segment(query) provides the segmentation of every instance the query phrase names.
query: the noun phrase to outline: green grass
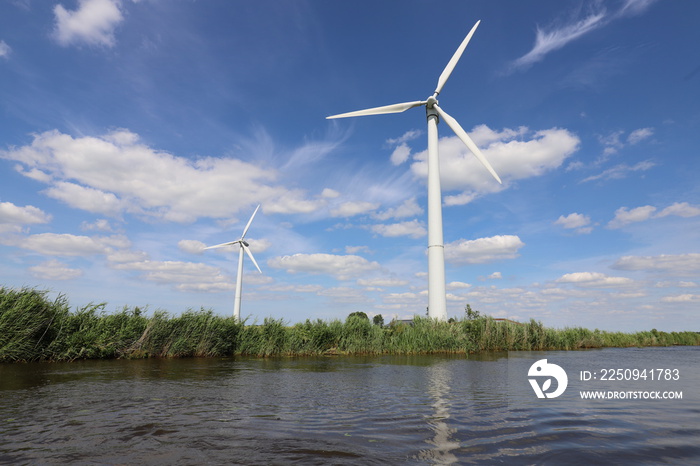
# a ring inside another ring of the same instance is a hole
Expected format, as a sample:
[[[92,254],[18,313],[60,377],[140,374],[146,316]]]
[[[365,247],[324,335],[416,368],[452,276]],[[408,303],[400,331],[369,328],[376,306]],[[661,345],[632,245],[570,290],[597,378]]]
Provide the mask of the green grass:
[[[280,319],[266,318],[261,325],[245,325],[229,317],[216,316],[211,310],[188,311],[179,316],[172,316],[160,310],[147,317],[142,309],[126,307],[115,313],[105,312],[106,304],[93,304],[71,311],[66,297],[62,295],[51,301],[47,292],[28,288],[18,289],[0,288],[0,362],[35,361],[68,361],[80,359],[171,357],[203,357],[249,355],[266,357],[283,355],[298,356],[332,354],[394,354],[467,353],[516,350],[572,350],[588,348],[682,345],[700,345],[700,334],[693,332],[660,332],[655,330],[635,333],[609,332],[579,328],[551,329],[533,320],[524,324],[479,318],[448,323],[417,317],[409,324],[393,322],[383,327],[373,324],[364,316],[350,316],[344,321],[307,320],[290,326]]]

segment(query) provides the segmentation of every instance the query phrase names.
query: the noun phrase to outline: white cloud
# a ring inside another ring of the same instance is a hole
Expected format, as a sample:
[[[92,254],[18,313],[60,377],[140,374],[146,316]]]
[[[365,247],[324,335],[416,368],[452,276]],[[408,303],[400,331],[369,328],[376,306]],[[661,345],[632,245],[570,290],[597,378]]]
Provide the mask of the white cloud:
[[[510,181],[538,176],[559,167],[567,157],[577,150],[580,141],[578,137],[566,130],[555,128],[530,133],[525,127],[517,130],[506,129],[497,133],[483,124],[472,129],[474,140],[490,163],[506,184]],[[456,136],[448,136],[439,139],[441,181],[443,190],[466,190],[462,196],[454,196],[446,198],[446,204],[453,205],[473,199],[476,193],[488,193],[503,189]],[[411,166],[413,173],[422,179],[427,179],[427,151],[422,151],[414,156],[415,161]]]
[[[93,231],[110,232],[114,231],[108,220],[104,219],[99,219],[92,223],[86,222],[82,222],[81,226],[81,230],[86,231]]]
[[[672,255],[644,256],[623,256],[611,267],[615,269],[635,271],[662,272],[667,272],[672,275],[691,275],[700,273],[700,253],[686,253],[688,254]]]
[[[47,189],[45,193],[52,198],[60,200],[73,207],[78,208],[93,213],[115,216],[124,210],[124,203],[114,194],[68,182],[57,182],[55,185]]]
[[[450,290],[461,289],[470,288],[472,285],[468,283],[456,281],[453,281],[446,284],[446,289]]]
[[[324,289],[321,285],[305,284],[300,285],[273,285],[266,288],[270,291],[281,292],[306,293],[317,293]]]
[[[297,213],[312,213],[317,211],[326,205],[325,199],[304,199],[305,192],[298,190],[286,190],[282,187],[275,189],[282,195],[275,195],[275,197],[264,204],[266,213],[280,213],[284,214]],[[264,190],[265,186],[261,186],[257,189]],[[256,189],[255,185],[250,188]]]
[[[463,205],[467,204],[471,202],[478,197],[478,194],[473,192],[472,193],[464,192],[458,195],[448,195],[444,197],[444,205],[447,206]]]
[[[195,240],[182,240],[178,242],[178,248],[183,251],[188,253],[195,254],[202,254],[206,246],[203,242]]]
[[[154,149],[140,143],[137,135],[126,130],[120,130],[100,137],[83,137],[75,138],[57,131],[50,131],[35,136],[31,145],[0,152],[0,157],[20,162],[18,172],[51,185],[45,192],[73,207],[107,215],[127,213],[177,222],[191,222],[201,217],[228,218],[249,207],[251,200],[262,203],[265,211],[271,213],[312,213],[325,206],[327,202],[325,198],[308,199],[304,191],[297,189],[290,190],[275,183],[277,173],[234,158],[217,158],[209,157],[191,160]],[[238,192],[246,192],[248,196],[239,196]],[[36,177],[39,166],[42,177]],[[333,193],[325,191],[326,196]]]
[[[356,254],[360,252],[369,253],[371,252],[368,246],[346,246],[344,251],[348,254]]]
[[[9,54],[10,54],[11,50],[10,46],[6,43],[4,41],[0,40],[0,57],[8,58]]]
[[[648,220],[656,210],[656,207],[648,205],[629,210],[628,208],[622,207],[616,210],[614,219],[608,223],[608,227],[614,229],[621,228],[629,224]]]
[[[411,292],[407,292],[403,293],[389,293],[382,296],[382,300],[386,303],[397,304],[414,304],[421,298],[418,294]]]
[[[472,240],[459,240],[445,245],[445,257],[446,261],[457,264],[475,264],[488,263],[508,259],[512,259],[518,257],[518,250],[525,245],[518,236],[510,235],[500,235]]]
[[[303,273],[331,275],[341,280],[356,278],[370,272],[378,270],[382,267],[376,262],[371,262],[359,256],[353,255],[337,255],[318,253],[316,254],[296,254],[289,256],[278,257],[268,260],[267,264],[271,267],[285,270],[289,273]]]
[[[662,298],[662,302],[677,303],[681,303],[700,302],[700,295],[690,294],[684,294],[682,295],[667,296]]]
[[[409,236],[412,238],[420,238],[426,236],[427,232],[422,222],[415,220],[390,224],[380,224],[371,226],[371,231],[385,237]]]
[[[252,252],[256,254],[261,253],[269,249],[272,245],[271,241],[265,238],[259,238],[255,239],[251,238],[247,238],[246,240],[249,244],[249,248]]]
[[[614,277],[608,276],[602,273],[581,272],[565,274],[555,281],[558,283],[569,283],[587,287],[614,287],[628,285],[634,283],[631,279],[624,277]]]
[[[631,166],[627,164],[620,164],[606,170],[599,174],[588,177],[581,181],[582,183],[591,181],[600,180],[622,179],[626,177],[631,173],[641,171],[646,171],[657,165],[649,160],[643,161]]]
[[[680,203],[675,203],[670,206],[665,208],[655,216],[658,218],[667,217],[665,216],[673,215],[682,217],[686,218],[698,216],[700,215],[700,207],[694,206],[686,202]]]
[[[92,237],[67,234],[44,233],[40,234],[32,235],[21,239],[6,240],[4,244],[9,244],[42,254],[52,256],[86,256],[109,253],[113,247],[129,247],[129,242],[123,237],[118,236],[106,237]]]
[[[635,208],[630,210],[626,207],[622,207],[616,210],[614,219],[608,223],[608,227],[613,229],[620,228],[632,223],[667,217],[672,215],[687,218],[700,216],[700,208],[692,205],[686,202],[679,203],[677,202],[667,207],[655,214],[657,207],[649,205]]]
[[[559,225],[566,229],[575,229],[577,233],[589,233],[592,231],[592,227],[589,227],[591,221],[590,217],[582,214],[577,213],[573,213],[566,216],[560,216],[557,221],[554,222],[555,225]]]
[[[488,279],[502,279],[502,275],[501,272],[494,272],[488,276]]]
[[[82,276],[83,272],[80,270],[71,268],[57,260],[53,259],[29,268],[30,273],[36,278],[44,280],[70,280]]]
[[[510,140],[525,136],[529,131],[528,127],[522,126],[518,127],[517,129],[505,128],[500,131],[494,130],[486,125],[481,124],[473,128],[470,136],[475,143],[480,147],[489,145],[495,142]]]
[[[123,16],[120,10],[121,1],[117,0],[79,0],[78,9],[73,11],[66,10],[61,4],[54,6],[55,21],[54,38],[63,46],[85,43],[85,44],[111,47],[115,45],[114,31],[118,24],[123,21]]]
[[[112,264],[122,264],[129,263],[142,262],[148,260],[148,255],[144,252],[140,251],[126,250],[117,250],[119,251],[108,252],[107,256],[107,260]]]
[[[635,130],[628,136],[627,141],[628,143],[633,145],[638,143],[652,136],[653,134],[653,128],[642,128]]]
[[[340,193],[338,191],[328,188],[324,188],[321,194],[321,197],[330,199],[339,197]]]
[[[390,160],[392,164],[396,166],[402,164],[407,161],[410,155],[411,151],[410,147],[405,143],[400,144],[402,145],[397,146],[391,155]]]
[[[359,201],[350,201],[341,204],[336,208],[331,210],[331,215],[334,217],[349,217],[366,213],[375,210],[379,207],[378,203]]]
[[[674,287],[687,288],[694,288],[699,286],[698,283],[690,281],[663,281],[655,283],[655,287],[662,288]]]
[[[160,261],[143,260],[136,262],[114,263],[112,267],[119,270],[126,270],[140,272],[143,279],[162,284],[168,284],[181,291],[211,292],[226,291],[233,289],[233,285],[221,272],[218,268],[200,263],[196,263],[176,261]]]
[[[416,203],[416,198],[415,197],[405,201],[400,205],[394,208],[390,208],[382,212],[372,215],[373,218],[380,220],[386,220],[392,218],[396,219],[410,217],[421,214],[425,211]]]
[[[391,287],[404,286],[408,285],[408,282],[404,280],[393,278],[377,278],[375,279],[358,279],[357,282],[358,285],[368,287]]]
[[[315,294],[317,295],[331,298],[334,302],[345,303],[353,303],[368,302],[370,301],[366,294],[361,289],[346,287],[332,287],[334,288],[323,289]]]
[[[36,207],[29,205],[21,207],[9,202],[0,202],[0,233],[7,232],[21,232],[23,226],[33,224],[41,224],[50,222],[52,218],[51,215],[47,214],[40,209]]]

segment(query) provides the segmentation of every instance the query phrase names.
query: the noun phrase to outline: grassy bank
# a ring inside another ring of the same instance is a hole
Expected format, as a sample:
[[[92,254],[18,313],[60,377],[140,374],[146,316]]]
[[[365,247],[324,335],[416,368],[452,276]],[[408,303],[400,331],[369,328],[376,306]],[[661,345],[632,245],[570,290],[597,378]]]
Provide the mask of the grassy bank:
[[[126,308],[114,313],[105,313],[105,304],[89,305],[71,312],[66,296],[62,295],[51,301],[47,292],[27,288],[19,290],[0,288],[0,362],[47,360],[51,361],[102,358],[129,358],[254,355],[258,356],[346,354],[470,353],[488,351],[527,350],[570,350],[586,348],[685,345],[700,345],[700,334],[693,332],[659,332],[655,330],[635,333],[610,332],[578,328],[550,329],[533,320],[526,324],[496,321],[487,317],[446,323],[416,317],[410,324],[396,322],[386,326],[373,325],[367,318],[353,316],[343,321],[309,321],[289,326],[282,321],[268,318],[260,325],[243,325],[232,318],[216,316],[211,310],[189,311],[179,316],[171,316],[160,310],[147,317],[139,307]]]

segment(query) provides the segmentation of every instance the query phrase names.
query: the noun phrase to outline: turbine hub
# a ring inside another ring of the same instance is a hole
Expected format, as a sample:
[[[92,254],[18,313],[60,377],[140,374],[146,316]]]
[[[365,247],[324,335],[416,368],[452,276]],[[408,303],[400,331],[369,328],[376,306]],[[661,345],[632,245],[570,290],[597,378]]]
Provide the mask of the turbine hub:
[[[437,98],[437,94],[435,94],[431,96],[426,100],[426,108],[430,109],[433,108],[434,105],[438,104]]]

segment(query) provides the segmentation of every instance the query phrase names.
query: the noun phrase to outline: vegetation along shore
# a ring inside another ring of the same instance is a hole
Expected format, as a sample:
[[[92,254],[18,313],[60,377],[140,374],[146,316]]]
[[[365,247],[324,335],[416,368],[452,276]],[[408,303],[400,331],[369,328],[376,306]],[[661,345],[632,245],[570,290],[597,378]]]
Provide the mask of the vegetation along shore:
[[[189,311],[175,317],[163,311],[155,311],[149,317],[138,307],[125,307],[121,311],[110,313],[105,311],[106,304],[93,304],[71,311],[66,295],[50,300],[47,292],[29,288],[13,289],[2,287],[0,291],[0,362],[41,361],[68,361],[80,359],[170,357],[291,356],[346,354],[388,354],[465,353],[517,350],[571,350],[587,348],[686,345],[700,345],[700,335],[696,332],[662,332],[654,330],[634,333],[611,332],[578,328],[550,329],[533,320],[528,323],[502,321],[480,316],[468,306],[464,318],[444,322],[418,317],[409,322],[393,322],[385,325],[379,315],[371,322],[363,312],[352,313],[345,321],[310,320],[290,326],[280,319],[265,318],[262,324],[244,324],[231,317],[221,317],[209,310]]]

